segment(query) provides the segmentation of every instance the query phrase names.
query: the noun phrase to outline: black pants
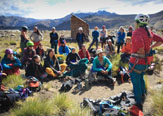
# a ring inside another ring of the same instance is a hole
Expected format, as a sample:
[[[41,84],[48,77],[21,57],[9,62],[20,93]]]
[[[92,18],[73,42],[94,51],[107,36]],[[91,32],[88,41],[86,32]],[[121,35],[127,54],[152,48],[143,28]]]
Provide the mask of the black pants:
[[[112,74],[111,70],[107,73],[109,74],[104,74],[99,71],[98,73],[97,71],[97,76],[102,76],[108,79],[109,82],[113,84],[114,82],[113,77],[112,79]]]
[[[120,46],[122,50],[123,43],[118,43],[117,46],[117,52],[119,55],[120,50]]]
[[[58,44],[56,42],[55,44],[51,44],[51,48],[54,48],[55,54],[57,54],[57,48]]]

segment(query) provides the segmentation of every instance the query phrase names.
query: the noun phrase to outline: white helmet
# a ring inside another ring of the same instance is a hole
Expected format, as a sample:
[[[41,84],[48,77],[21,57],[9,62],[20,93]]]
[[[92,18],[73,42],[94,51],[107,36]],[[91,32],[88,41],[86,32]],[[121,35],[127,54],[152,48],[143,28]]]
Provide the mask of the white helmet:
[[[83,28],[81,27],[78,28],[79,31],[83,31]]]
[[[139,14],[135,17],[135,20],[139,22],[139,23],[144,25],[145,23],[147,25],[149,23],[149,19],[150,19],[149,15]]]

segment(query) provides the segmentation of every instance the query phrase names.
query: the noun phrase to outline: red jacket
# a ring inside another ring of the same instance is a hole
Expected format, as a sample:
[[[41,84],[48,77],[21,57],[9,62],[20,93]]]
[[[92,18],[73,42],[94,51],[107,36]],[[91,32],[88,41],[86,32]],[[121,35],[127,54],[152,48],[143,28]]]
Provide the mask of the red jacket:
[[[91,58],[89,53],[87,49],[86,53],[86,57],[85,56],[83,51],[81,50],[80,49],[78,53],[81,59],[85,58],[89,58],[87,59],[89,60]]]
[[[152,41],[163,42],[163,38],[161,38],[161,37],[157,35],[152,32],[150,32],[151,34],[151,38],[149,38],[147,33],[145,29],[143,28],[139,28],[137,29],[133,32],[132,39],[131,38],[132,42],[132,48],[131,53],[138,53],[136,52],[140,49],[138,48],[144,48],[145,52],[146,53],[148,53],[149,52]],[[138,64],[145,65],[146,65],[146,63],[145,59],[141,58],[140,60],[139,58]],[[130,60],[130,62],[134,64],[136,59],[137,58],[131,57]]]

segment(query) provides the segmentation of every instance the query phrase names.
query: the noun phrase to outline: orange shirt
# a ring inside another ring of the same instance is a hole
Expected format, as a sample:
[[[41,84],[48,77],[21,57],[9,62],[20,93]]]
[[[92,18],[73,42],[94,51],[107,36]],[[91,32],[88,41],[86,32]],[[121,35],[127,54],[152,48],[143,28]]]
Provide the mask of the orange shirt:
[[[124,53],[131,54],[132,46],[132,44],[130,43],[126,43],[126,45],[123,45],[121,52]]]

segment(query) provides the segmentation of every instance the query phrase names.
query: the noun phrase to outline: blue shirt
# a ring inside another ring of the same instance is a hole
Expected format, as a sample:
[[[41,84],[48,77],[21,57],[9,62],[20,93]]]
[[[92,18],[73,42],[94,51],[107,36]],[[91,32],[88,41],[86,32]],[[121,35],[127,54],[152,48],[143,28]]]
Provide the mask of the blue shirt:
[[[92,35],[93,39],[98,39],[99,35],[99,32],[95,30],[92,32]]]

